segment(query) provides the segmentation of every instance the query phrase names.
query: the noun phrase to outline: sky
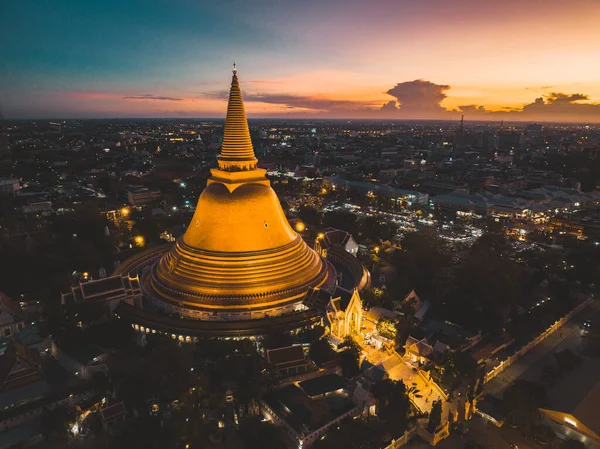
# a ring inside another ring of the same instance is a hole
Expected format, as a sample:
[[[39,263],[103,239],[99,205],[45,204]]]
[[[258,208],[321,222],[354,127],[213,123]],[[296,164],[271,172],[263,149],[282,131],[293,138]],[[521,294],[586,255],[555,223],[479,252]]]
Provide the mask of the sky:
[[[150,0],[0,0],[0,100],[5,118],[224,117],[232,64],[235,60],[249,117],[452,119],[495,120],[600,122],[600,0]]]

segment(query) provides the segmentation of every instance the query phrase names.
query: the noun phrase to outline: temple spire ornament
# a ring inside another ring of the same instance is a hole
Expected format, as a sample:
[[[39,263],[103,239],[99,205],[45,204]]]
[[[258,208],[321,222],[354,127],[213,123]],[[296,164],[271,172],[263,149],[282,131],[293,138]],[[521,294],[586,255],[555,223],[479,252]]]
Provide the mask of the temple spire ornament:
[[[227,113],[225,122],[223,142],[220,154],[218,158],[219,169],[225,171],[247,171],[256,169],[257,163],[250,136],[246,114],[238,79],[236,66],[234,61],[232,72],[233,73],[228,103]]]

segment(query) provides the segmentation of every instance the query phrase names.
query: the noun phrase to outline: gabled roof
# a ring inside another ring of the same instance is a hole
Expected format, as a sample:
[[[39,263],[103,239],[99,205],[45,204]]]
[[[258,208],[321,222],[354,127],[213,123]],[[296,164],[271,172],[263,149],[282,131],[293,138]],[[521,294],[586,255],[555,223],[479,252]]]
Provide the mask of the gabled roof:
[[[345,231],[337,229],[331,228],[324,233],[323,242],[327,248],[333,245],[337,245],[343,247],[351,240],[354,240],[351,234]]]
[[[419,340],[411,336],[409,336],[404,346],[405,352],[414,352],[421,356],[427,357],[434,352],[433,347],[429,345],[426,338]]]
[[[46,380],[41,366],[41,360],[39,353],[36,349],[28,348],[12,340],[5,351],[0,358],[0,391],[5,391],[24,386],[36,382]]]
[[[123,281],[121,276],[113,276],[97,280],[81,283],[81,288],[84,294],[84,296],[89,297],[104,295],[110,292],[116,291],[124,289]]]
[[[280,368],[290,366],[294,366],[305,363],[305,357],[303,347],[298,345],[280,348],[267,350],[267,358],[268,362]]]
[[[120,402],[113,405],[107,407],[101,410],[101,416],[103,421],[107,421],[127,413],[123,402]]]
[[[316,396],[327,393],[339,390],[344,388],[344,381],[342,377],[336,374],[329,374],[322,376],[313,378],[299,383],[300,388],[310,397]]]
[[[19,320],[23,320],[25,316],[23,311],[18,302],[14,301],[4,294],[0,292],[0,313],[6,312],[10,315]]]

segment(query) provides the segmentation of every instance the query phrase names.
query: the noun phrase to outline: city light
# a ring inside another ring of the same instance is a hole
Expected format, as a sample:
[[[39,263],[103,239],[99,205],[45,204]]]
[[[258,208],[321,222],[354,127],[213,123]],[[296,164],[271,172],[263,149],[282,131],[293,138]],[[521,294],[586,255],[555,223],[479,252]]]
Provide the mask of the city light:
[[[303,222],[299,221],[295,224],[295,228],[297,232],[301,232],[305,230],[306,227],[305,226]]]
[[[138,236],[140,235],[136,236],[134,240],[135,240],[136,245],[141,247],[144,246],[145,242],[145,240],[143,236]]]
[[[121,216],[126,217],[130,214],[130,208],[126,207],[125,207],[120,210],[121,214]]]

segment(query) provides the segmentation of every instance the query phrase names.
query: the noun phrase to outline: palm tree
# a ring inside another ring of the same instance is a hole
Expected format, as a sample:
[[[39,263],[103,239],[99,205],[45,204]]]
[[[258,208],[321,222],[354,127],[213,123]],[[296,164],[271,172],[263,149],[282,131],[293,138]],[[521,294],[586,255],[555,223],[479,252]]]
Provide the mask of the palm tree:
[[[412,386],[411,386],[407,388],[406,392],[409,397],[412,395],[415,398],[422,398],[422,394],[421,396],[420,391],[417,387],[417,383],[413,381]]]

